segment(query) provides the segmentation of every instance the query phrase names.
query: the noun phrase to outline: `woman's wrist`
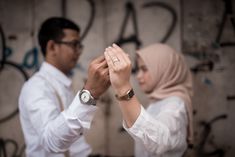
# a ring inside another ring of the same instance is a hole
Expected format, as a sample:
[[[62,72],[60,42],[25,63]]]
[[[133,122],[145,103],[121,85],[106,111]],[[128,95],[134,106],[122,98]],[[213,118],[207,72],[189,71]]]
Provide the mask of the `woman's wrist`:
[[[132,87],[130,83],[127,84],[117,88],[115,88],[115,91],[116,95],[121,96],[125,95],[128,91],[132,89]]]

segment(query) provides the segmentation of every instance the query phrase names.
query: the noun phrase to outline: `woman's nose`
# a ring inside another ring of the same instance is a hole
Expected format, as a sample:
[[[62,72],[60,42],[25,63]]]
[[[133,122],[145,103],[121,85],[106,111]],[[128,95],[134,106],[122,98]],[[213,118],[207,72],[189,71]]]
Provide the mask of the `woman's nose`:
[[[138,80],[140,80],[142,76],[142,73],[140,69],[139,71],[138,69],[137,74],[136,76]]]

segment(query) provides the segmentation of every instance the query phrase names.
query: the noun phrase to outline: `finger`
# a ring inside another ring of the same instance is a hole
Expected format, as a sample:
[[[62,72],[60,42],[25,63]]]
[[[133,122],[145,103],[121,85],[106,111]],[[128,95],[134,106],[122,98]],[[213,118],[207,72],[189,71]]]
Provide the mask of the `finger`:
[[[110,48],[110,49],[115,56],[121,61],[116,63],[119,65],[119,68],[123,68],[120,66],[126,66],[127,63],[125,58],[124,58],[122,54],[122,53],[124,53],[119,50],[113,47]]]
[[[113,62],[114,67],[114,71],[115,69],[116,71],[122,68],[123,65],[125,65],[125,62],[120,54],[118,54],[114,48],[110,47],[108,49],[110,55]]]
[[[102,75],[109,75],[109,69],[107,68],[105,69],[104,69],[102,73],[104,74]]]
[[[107,47],[104,53],[105,58],[107,62],[109,69],[109,70],[113,70],[114,65],[110,55],[109,53],[109,49],[108,51]]]
[[[92,64],[98,69],[106,68],[108,66],[106,61],[104,55],[102,55],[94,59],[91,63]]]
[[[128,54],[124,53],[121,53],[121,54],[125,61],[128,65],[131,64],[131,61]]]
[[[114,43],[113,42],[112,47],[118,51],[120,52],[118,53],[125,54],[125,56],[129,56],[128,57],[130,56],[120,47]]]
[[[110,57],[113,64],[113,71],[115,71],[115,72],[122,68],[123,62],[122,58],[119,57],[116,52],[114,52],[112,47],[108,47],[107,50],[108,54]]]
[[[101,75],[105,82],[109,81],[109,68],[106,68],[101,71]]]
[[[129,64],[129,58],[127,58],[127,54],[120,48],[115,47],[115,46],[113,43],[114,46],[113,47],[122,59],[125,63],[125,64]]]
[[[99,63],[105,60],[105,59],[104,55],[102,55],[98,57],[93,60],[94,63]]]
[[[104,59],[101,63],[97,63],[97,66],[100,68],[107,68],[108,66],[106,59],[104,57]]]
[[[103,73],[103,77],[104,76],[108,78],[109,78],[109,69],[107,68],[108,69],[104,69]]]
[[[119,51],[122,51],[120,52],[125,53],[117,44],[113,43],[112,46]]]
[[[124,52],[122,48],[121,48],[117,45],[114,43],[112,44],[113,48],[114,48],[118,51],[127,64],[130,64],[131,62],[129,56],[126,52]]]
[[[107,48],[109,52],[109,54],[111,57],[112,61],[116,62],[115,61],[117,60],[118,62],[120,59],[118,56],[118,54],[114,48],[110,46]]]

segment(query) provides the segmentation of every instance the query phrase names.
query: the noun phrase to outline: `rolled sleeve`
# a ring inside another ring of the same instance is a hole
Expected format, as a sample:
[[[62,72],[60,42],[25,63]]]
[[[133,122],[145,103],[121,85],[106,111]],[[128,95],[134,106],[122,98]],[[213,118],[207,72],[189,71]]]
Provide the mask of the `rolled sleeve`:
[[[141,105],[141,111],[137,119],[133,125],[129,128],[127,126],[125,122],[123,120],[123,126],[126,131],[132,135],[138,136],[138,134],[141,134],[140,129],[146,121],[146,119],[145,115],[148,115],[145,113],[147,113],[143,107]],[[140,135],[139,135],[140,137],[142,136]]]

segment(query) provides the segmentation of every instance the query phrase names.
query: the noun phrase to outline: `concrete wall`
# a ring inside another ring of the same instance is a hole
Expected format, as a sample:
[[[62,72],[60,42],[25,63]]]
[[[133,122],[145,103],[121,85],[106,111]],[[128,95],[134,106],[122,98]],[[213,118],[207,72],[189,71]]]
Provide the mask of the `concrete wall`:
[[[151,0],[134,0],[130,1],[118,0],[66,0],[66,5],[62,5],[63,1],[53,0],[43,0],[39,1],[33,0],[0,0],[0,24],[4,33],[7,47],[5,51],[5,56],[1,50],[0,57],[4,64],[0,71],[0,138],[6,143],[6,148],[10,157],[13,153],[14,145],[15,141],[18,147],[16,151],[19,156],[21,149],[24,150],[24,143],[17,112],[17,101],[20,90],[27,77],[31,76],[39,67],[43,59],[38,48],[36,37],[38,29],[42,21],[51,16],[64,16],[71,19],[81,26],[83,38],[83,42],[85,46],[83,53],[74,71],[73,78],[73,86],[75,91],[81,88],[86,77],[86,72],[90,61],[95,57],[102,54],[105,48],[114,42],[119,43],[129,54],[134,61],[135,49],[157,42],[162,41],[169,44],[179,51],[183,50],[185,56],[194,74],[195,94],[194,98],[196,147],[190,152],[188,156],[206,156],[204,152],[211,152],[217,150],[225,154],[221,156],[232,157],[235,152],[234,148],[234,136],[231,132],[235,129],[232,125],[234,120],[233,111],[235,81],[233,81],[234,61],[235,57],[234,52],[234,47],[230,46],[219,46],[224,41],[228,41],[235,42],[234,35],[234,30],[228,20],[222,38],[216,42],[216,38],[224,9],[222,0],[209,0],[205,1],[191,0],[184,1],[176,0],[164,0],[159,1]],[[102,97],[98,104],[99,108],[90,130],[86,132],[86,137],[93,149],[93,154],[98,154],[114,156],[128,156],[133,155],[133,141],[129,135],[122,130],[122,124],[121,114],[112,93],[110,88]],[[147,104],[148,101],[138,87],[133,73],[132,78],[132,82],[137,95],[143,104]],[[227,118],[219,120],[212,124],[207,122],[221,115],[225,115]],[[129,43],[124,41],[132,36]],[[2,40],[0,40],[0,48],[2,49]],[[206,131],[210,134],[208,136],[204,135]],[[125,18],[129,19],[124,23]],[[212,126],[209,129],[205,126]],[[83,32],[87,29],[87,33]]]
[[[183,33],[183,51],[188,60],[194,74],[195,93],[194,100],[194,106],[195,112],[194,116],[195,128],[195,133],[197,145],[195,149],[199,157],[200,156],[209,156],[209,153],[215,152],[214,156],[222,156],[231,157],[235,155],[234,141],[235,137],[233,133],[235,129],[234,126],[234,104],[235,88],[234,73],[235,63],[234,65],[235,57],[234,51],[235,42],[235,38],[234,34],[235,30],[235,25],[232,25],[231,18],[232,16],[234,19],[234,12],[235,6],[234,1],[210,0],[202,1],[190,0],[188,1],[184,1],[182,5],[183,25],[182,27]],[[223,26],[223,15],[224,11],[227,15]],[[233,4],[228,4],[233,1]]]

